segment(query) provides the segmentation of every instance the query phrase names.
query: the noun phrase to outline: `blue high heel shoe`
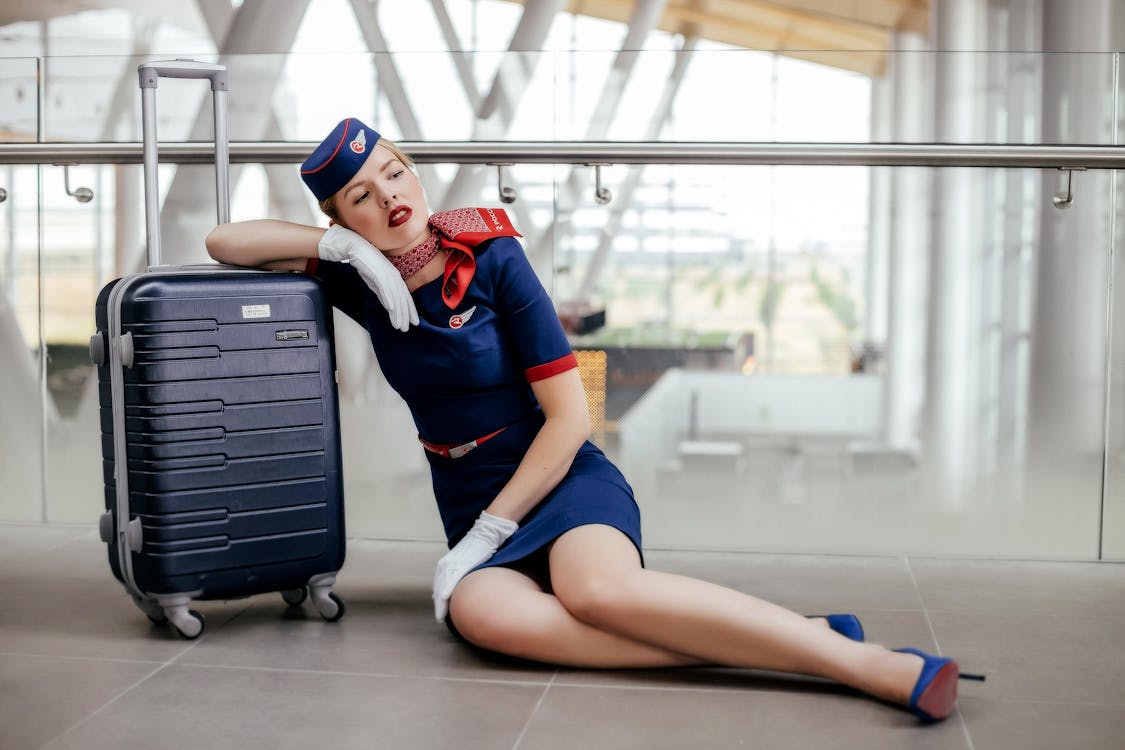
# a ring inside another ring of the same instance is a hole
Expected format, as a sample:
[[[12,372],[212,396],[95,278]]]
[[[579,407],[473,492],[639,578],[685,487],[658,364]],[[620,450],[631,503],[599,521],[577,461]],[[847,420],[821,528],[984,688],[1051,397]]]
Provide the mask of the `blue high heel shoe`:
[[[952,712],[956,701],[959,672],[958,663],[950,658],[934,656],[913,648],[894,649],[896,652],[913,654],[922,658],[924,663],[921,673],[915,685],[909,700],[909,710],[922,721],[928,723],[936,722],[946,719]],[[983,679],[975,675],[966,675],[967,678]]]
[[[865,639],[865,634],[861,623],[857,616],[853,614],[831,614],[827,615],[817,615],[809,616],[810,619],[821,618],[825,619],[832,630],[854,641],[863,642]]]

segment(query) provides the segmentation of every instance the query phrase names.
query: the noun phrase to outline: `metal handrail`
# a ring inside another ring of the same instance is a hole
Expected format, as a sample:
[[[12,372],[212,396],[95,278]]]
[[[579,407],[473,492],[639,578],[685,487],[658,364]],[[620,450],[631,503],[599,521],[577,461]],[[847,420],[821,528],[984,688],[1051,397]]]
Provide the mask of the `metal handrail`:
[[[651,142],[553,142],[547,141],[403,142],[398,144],[419,163],[507,164],[602,164],[793,165],[1046,168],[1067,169],[1125,169],[1125,147],[1105,145],[1007,145],[1003,144],[899,143]],[[142,162],[141,143],[0,143],[0,164],[138,164]],[[299,164],[318,145],[313,142],[231,142],[230,162]],[[203,142],[164,143],[159,150],[162,163],[205,164],[214,162],[213,145]]]

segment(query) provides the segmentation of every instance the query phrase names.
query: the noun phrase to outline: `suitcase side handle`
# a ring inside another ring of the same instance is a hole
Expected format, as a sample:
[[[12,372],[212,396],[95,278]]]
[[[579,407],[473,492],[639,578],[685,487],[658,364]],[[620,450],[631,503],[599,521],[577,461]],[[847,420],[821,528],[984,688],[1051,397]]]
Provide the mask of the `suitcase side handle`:
[[[229,151],[226,113],[227,76],[225,66],[184,59],[144,63],[138,66],[138,75],[142,96],[142,127],[147,256],[149,267],[160,265],[159,194],[157,176],[158,157],[155,106],[157,83],[160,77],[177,78],[210,79],[213,96],[215,151],[215,174],[217,218],[219,224],[229,222]]]

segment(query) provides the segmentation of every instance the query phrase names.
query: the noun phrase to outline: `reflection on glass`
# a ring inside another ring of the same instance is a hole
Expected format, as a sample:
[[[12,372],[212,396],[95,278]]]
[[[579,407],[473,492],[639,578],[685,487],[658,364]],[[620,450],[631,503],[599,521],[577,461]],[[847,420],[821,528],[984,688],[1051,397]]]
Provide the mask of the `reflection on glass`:
[[[4,358],[5,396],[0,403],[0,453],[4,458],[7,486],[0,496],[0,520],[40,521],[43,517],[42,475],[43,471],[42,432],[44,420],[42,389],[43,354],[40,335],[39,248],[37,196],[41,169],[33,166],[25,167],[5,167],[0,171],[9,196],[0,206],[0,345],[7,354]]]
[[[601,169],[614,200],[597,202],[587,165],[516,165],[505,172],[521,197],[508,209],[580,352],[600,443],[623,467],[646,511],[647,541],[656,546],[868,552],[877,551],[1087,557],[1097,555],[1108,338],[1112,392],[1118,394],[1123,325],[1108,326],[1111,190],[1106,173],[1081,175],[1076,206],[1062,214],[1048,204],[1054,175],[1031,170],[623,165]],[[943,103],[941,131],[984,142],[1113,142],[1103,96],[1112,56],[894,53],[882,82],[841,67],[703,46],[687,55],[668,39],[638,56],[628,81],[614,81],[615,52],[487,53],[457,60],[444,52],[232,56],[232,139],[313,140],[341,116],[363,113],[390,137],[408,140],[869,140],[931,141],[937,132],[931,83],[976,62],[993,83]],[[101,505],[96,400],[84,354],[95,294],[106,279],[141,267],[142,235],[138,167],[74,168],[71,184],[92,187],[96,200],[80,205],[64,194],[61,167],[0,170],[10,200],[0,205],[3,302],[0,335],[28,364],[7,366],[19,393],[3,416],[8,459],[36,468],[47,445],[49,519],[90,523]],[[439,537],[423,460],[407,410],[385,384],[356,326],[341,318],[338,344],[350,530],[399,538]],[[135,57],[48,59],[46,121],[20,113],[22,73],[0,73],[11,131],[27,135],[43,124],[48,140],[136,140]],[[160,172],[168,262],[204,261],[201,239],[215,221],[210,169],[167,165]],[[235,166],[233,216],[320,222],[291,165]],[[498,203],[495,169],[480,165],[420,165],[434,207]],[[210,138],[206,90],[161,84],[161,135],[166,140]],[[1110,409],[1105,545],[1111,555],[1120,511],[1122,425]],[[38,518],[44,493],[35,471],[26,471],[26,485],[0,499],[1,518]],[[1041,107],[1060,86],[1076,93],[1082,128],[1064,128],[1064,114]],[[745,96],[714,97],[712,82],[732,77],[747,83]]]
[[[36,141],[38,131],[38,95],[39,61],[31,58],[0,58],[0,143]]]
[[[969,554],[1096,556],[1096,526],[1101,503],[1101,442],[1104,377],[1055,356],[1076,339],[1104,358],[1106,319],[1092,316],[1079,328],[1071,314],[1078,293],[1091,309],[1105,306],[1105,275],[1044,274],[1033,261],[1035,254],[1067,252],[1052,238],[1067,236],[1066,247],[1082,246],[1092,258],[1108,258],[1108,215],[1103,211],[1077,224],[1066,214],[1038,205],[1040,174],[1016,170],[963,170],[964,185],[992,214],[1012,217],[1006,224],[976,223],[963,232],[957,204],[941,207],[932,226],[912,219],[932,201],[910,187],[936,184],[934,170],[894,170],[895,194],[869,215],[866,203],[870,170],[839,168],[778,169],[773,208],[753,191],[767,180],[769,169],[728,167],[727,199],[745,208],[735,221],[719,201],[707,202],[692,169],[668,169],[663,204],[639,190],[632,205],[607,208],[600,224],[560,242],[556,292],[579,349],[605,353],[607,447],[625,470],[646,510],[648,539],[657,546],[864,551],[916,550]],[[969,244],[960,275],[937,274],[926,246],[955,227]],[[868,221],[890,220],[886,255],[869,252]],[[926,340],[949,333],[962,339],[946,359],[934,356]],[[1089,200],[1095,206],[1109,194],[1107,175],[1090,175]],[[872,324],[867,312],[877,305],[887,310],[883,328]],[[1051,430],[1047,422],[1064,410],[1073,410],[1063,429]],[[888,285],[870,285],[871,276],[889,277]]]

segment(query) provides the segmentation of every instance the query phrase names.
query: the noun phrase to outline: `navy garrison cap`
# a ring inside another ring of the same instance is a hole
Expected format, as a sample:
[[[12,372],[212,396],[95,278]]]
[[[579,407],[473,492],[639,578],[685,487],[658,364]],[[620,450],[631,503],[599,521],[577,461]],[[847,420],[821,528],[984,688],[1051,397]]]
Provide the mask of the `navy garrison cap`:
[[[301,177],[319,202],[331,196],[347,184],[365,162],[380,137],[379,133],[356,118],[349,118],[341,121],[317,147],[301,166]]]

